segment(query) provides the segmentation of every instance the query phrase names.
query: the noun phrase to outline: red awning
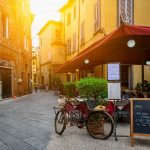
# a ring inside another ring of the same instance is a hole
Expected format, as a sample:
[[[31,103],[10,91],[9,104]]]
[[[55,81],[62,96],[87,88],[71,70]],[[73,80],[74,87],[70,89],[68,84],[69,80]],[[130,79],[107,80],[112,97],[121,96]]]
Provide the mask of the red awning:
[[[58,72],[75,72],[76,69],[89,69],[95,66],[111,62],[119,62],[122,64],[141,64],[143,61],[150,60],[150,27],[138,26],[123,25],[118,28],[106,36],[90,46],[80,53],[75,57],[71,60],[62,65],[57,71]],[[128,47],[127,45],[127,41],[131,39],[135,40],[136,45],[132,48]],[[84,61],[85,59],[89,59],[89,64],[85,64]]]

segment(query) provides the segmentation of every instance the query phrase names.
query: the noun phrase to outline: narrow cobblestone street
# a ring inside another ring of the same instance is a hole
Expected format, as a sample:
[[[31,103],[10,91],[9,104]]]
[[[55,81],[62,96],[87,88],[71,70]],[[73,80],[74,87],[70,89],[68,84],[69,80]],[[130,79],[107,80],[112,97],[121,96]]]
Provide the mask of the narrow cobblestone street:
[[[47,92],[37,92],[39,93],[34,93],[30,95],[25,96],[15,99],[17,100],[11,101],[7,100],[0,103],[0,150],[46,150],[50,137],[52,129],[51,129],[53,125],[52,121],[53,117],[52,115],[53,113],[52,106],[54,106],[56,101],[56,97],[53,96],[53,93]]]
[[[94,139],[87,133],[86,129],[79,129],[75,126],[67,126],[67,128],[61,136],[57,135],[54,130],[54,115],[53,108],[57,103],[57,97],[51,92],[38,92],[29,95],[18,98],[15,100],[7,100],[0,103],[0,150],[47,150],[47,146],[49,150],[80,150],[78,149],[87,150],[135,150],[148,150],[150,146],[150,139],[145,137],[143,138],[136,138],[135,145],[134,147],[131,147],[130,142],[130,137],[118,137],[118,141],[115,141],[115,139],[112,135],[108,140],[100,140]],[[130,131],[130,128],[128,123],[119,124],[117,128],[117,135],[129,135]]]

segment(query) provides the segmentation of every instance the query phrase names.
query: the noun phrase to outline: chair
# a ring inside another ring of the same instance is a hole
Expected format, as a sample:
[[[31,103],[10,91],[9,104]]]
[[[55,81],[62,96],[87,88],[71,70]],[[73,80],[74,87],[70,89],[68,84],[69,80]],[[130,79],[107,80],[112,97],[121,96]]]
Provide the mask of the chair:
[[[125,100],[118,100],[117,105],[118,106],[117,113],[117,122],[120,118],[122,120],[124,115],[125,116],[129,119],[127,120],[130,120],[130,101],[127,99],[123,99]],[[121,108],[119,110],[119,107],[123,107]]]
[[[96,101],[92,100],[86,100],[86,103],[89,110],[93,110],[96,106]]]

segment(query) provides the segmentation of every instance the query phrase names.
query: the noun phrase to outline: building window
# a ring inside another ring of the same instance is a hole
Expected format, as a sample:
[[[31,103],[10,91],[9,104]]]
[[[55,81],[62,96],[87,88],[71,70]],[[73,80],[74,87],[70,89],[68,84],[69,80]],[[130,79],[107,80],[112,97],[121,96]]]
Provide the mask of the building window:
[[[28,38],[25,34],[24,39],[24,49],[29,50],[29,43]]]
[[[96,4],[94,6],[94,32],[97,32],[100,28],[100,0],[97,0]]]
[[[57,49],[59,50],[59,55],[65,56],[64,55],[64,49],[62,48]]]
[[[67,25],[70,25],[71,21],[71,16],[70,12],[67,16]]]
[[[61,31],[58,29],[56,29],[55,32],[55,36],[57,40],[60,40],[61,38]]]
[[[80,41],[81,45],[85,43],[85,21],[82,21],[81,26],[81,40]]]
[[[74,20],[76,17],[76,6],[74,6]]]
[[[70,55],[71,53],[71,38],[67,40],[67,55]]]
[[[133,0],[119,0],[119,25],[121,25],[123,23],[127,23],[132,25],[133,23]]]
[[[76,51],[76,33],[74,33],[73,36],[73,52]]]
[[[7,15],[3,14],[2,15],[2,33],[3,37],[4,37],[8,39],[9,37],[9,19]]]

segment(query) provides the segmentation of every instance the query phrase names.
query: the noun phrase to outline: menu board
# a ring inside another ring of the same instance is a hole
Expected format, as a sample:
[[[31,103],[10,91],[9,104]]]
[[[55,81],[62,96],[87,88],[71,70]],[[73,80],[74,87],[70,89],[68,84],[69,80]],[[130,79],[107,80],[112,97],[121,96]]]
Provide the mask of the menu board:
[[[108,74],[108,80],[111,81],[115,81],[120,80],[120,63],[110,63],[106,66],[108,66],[108,72],[107,70]]]
[[[117,83],[108,83],[108,99],[121,99],[121,86],[120,82],[115,82]]]
[[[133,115],[134,129],[134,133],[137,133],[150,134],[150,101],[144,100],[134,100],[133,105]]]
[[[133,147],[134,140],[133,142],[133,137],[136,136],[150,136],[150,99],[148,98],[133,98],[135,99],[131,99],[131,129],[130,127],[131,131],[131,144]]]

